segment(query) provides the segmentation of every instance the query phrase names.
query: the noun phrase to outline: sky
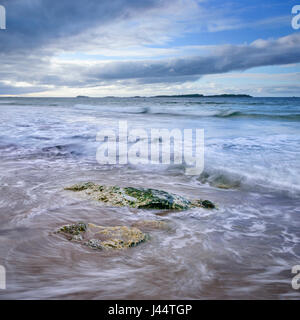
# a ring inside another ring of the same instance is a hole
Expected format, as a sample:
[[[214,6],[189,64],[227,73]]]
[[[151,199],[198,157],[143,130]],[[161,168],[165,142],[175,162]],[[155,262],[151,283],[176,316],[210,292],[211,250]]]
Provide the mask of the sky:
[[[112,96],[148,96],[166,94],[245,94],[256,96],[300,96],[300,29],[296,30],[292,28],[292,7],[300,3],[300,1],[278,0],[238,0],[87,0],[83,1],[67,0],[0,0],[0,4],[6,8],[6,30],[0,30],[0,96],[72,97],[79,95],[85,95],[93,97]]]

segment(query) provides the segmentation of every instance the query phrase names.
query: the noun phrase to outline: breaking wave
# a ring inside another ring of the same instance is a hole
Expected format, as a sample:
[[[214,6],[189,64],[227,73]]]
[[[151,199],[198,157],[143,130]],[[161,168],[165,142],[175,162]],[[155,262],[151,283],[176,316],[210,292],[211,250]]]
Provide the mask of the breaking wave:
[[[239,118],[256,119],[275,120],[298,121],[300,120],[300,114],[280,114],[258,113],[250,113],[232,110],[222,110],[212,111],[204,110],[199,112],[192,110],[186,110],[182,109],[177,111],[168,110],[167,109],[165,113],[163,110],[158,110],[147,108],[138,113],[145,113],[159,115],[178,116],[187,117],[189,116],[202,118],[203,117],[227,118]]]
[[[300,193],[300,185],[290,178],[290,179],[285,176],[281,177],[279,175],[275,175],[272,177],[258,173],[254,174],[249,172],[244,172],[222,168],[207,168],[197,179],[201,184],[205,184],[211,187],[219,189],[228,190],[241,190],[253,192],[278,192],[285,195],[295,197],[299,197]]]

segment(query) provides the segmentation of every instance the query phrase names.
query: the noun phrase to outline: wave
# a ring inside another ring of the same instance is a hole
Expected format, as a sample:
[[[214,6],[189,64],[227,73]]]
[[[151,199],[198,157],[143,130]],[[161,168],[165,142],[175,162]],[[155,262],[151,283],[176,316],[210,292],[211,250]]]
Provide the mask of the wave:
[[[229,110],[226,110],[218,112],[217,113],[213,115],[213,117],[224,118],[236,117],[242,115],[243,115],[243,113],[238,111]]]
[[[166,105],[173,105],[171,104],[180,105],[217,105],[230,104],[234,104],[234,103],[226,101],[221,102],[219,101],[184,101],[180,100],[182,101],[163,101],[159,104]]]
[[[136,113],[144,113],[163,116],[188,117],[196,117],[201,118],[205,117],[226,118],[241,118],[254,119],[279,120],[296,121],[300,121],[300,113],[292,114],[279,114],[257,113],[249,113],[240,111],[232,110],[222,110],[210,111],[204,110],[200,112],[182,109],[177,112],[175,110],[163,112],[162,110],[157,110],[150,108],[146,108]]]
[[[217,170],[213,171],[206,171],[202,173],[198,179],[202,184],[209,184],[210,186],[222,189],[239,189],[241,186],[244,179],[241,175],[227,172],[220,170]]]
[[[207,105],[229,105],[250,106],[258,106],[256,105],[263,106],[268,106],[281,105],[282,101],[255,101],[257,102],[241,101],[224,100],[220,101],[212,100],[206,101],[208,100],[198,101],[189,101],[182,100],[178,101],[161,101],[160,103],[163,105],[168,105],[172,104],[179,105]]]
[[[200,176],[196,178],[201,184],[206,184],[212,187],[225,190],[242,190],[254,192],[259,192],[257,191],[266,192],[278,192],[281,194],[285,194],[294,197],[294,196],[299,197],[300,193],[300,185],[295,183],[295,181],[289,181],[286,176],[281,178],[277,176],[273,178],[265,177],[260,174],[255,175],[250,173],[243,172],[230,170],[222,168],[209,168],[204,171]]]
[[[23,145],[10,144],[2,145],[0,143],[1,158],[8,158],[29,159],[45,159],[52,160],[59,159],[76,158],[82,156],[84,153],[83,147],[79,144],[72,144],[60,145],[48,146],[40,148],[40,147],[33,148],[29,148]]]
[[[33,106],[35,105],[31,102],[27,102],[11,101],[6,101],[0,100],[0,105],[15,106]]]
[[[226,112],[221,112],[215,115],[214,116],[214,117],[225,118],[233,118],[237,117],[246,118],[252,118],[259,119],[257,118],[266,119],[272,119],[277,120],[275,119],[282,120],[299,121],[300,119],[300,114],[273,114],[253,113],[245,113],[238,111],[224,111]]]
[[[77,104],[72,107],[77,110],[87,111],[92,110],[90,111],[100,110],[104,113],[108,113],[109,114],[113,113],[132,114],[142,114],[151,113],[150,108],[146,107],[136,106],[121,106],[115,105],[117,106],[102,105],[82,104]]]
[[[16,103],[16,101],[8,100],[2,100],[1,98],[0,103],[1,104],[9,104]]]
[[[0,101],[0,105],[9,106],[18,106],[26,105],[28,104],[17,103],[19,102],[4,101]]]
[[[78,156],[82,154],[81,150],[82,148],[83,147],[79,144],[68,144],[64,145],[57,145],[53,146],[43,147],[39,153],[44,156],[49,157],[61,157]]]

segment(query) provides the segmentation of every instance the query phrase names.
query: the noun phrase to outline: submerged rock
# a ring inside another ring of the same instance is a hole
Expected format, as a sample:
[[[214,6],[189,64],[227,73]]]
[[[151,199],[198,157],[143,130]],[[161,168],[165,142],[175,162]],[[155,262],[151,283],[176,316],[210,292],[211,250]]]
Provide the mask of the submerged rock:
[[[96,250],[113,249],[123,249],[133,247],[147,240],[148,236],[138,229],[133,227],[130,228],[125,226],[108,227],[100,226],[95,225],[90,223],[88,224],[81,222],[77,223],[63,226],[57,230],[56,234],[57,233],[63,234],[68,240],[72,241],[79,242],[84,245]]]
[[[154,220],[141,220],[132,224],[133,227],[136,227],[141,229],[142,230],[166,230],[170,228],[168,224],[164,221]]]
[[[207,183],[211,186],[216,188],[228,190],[231,189],[239,189],[241,186],[241,178],[237,175],[227,176],[223,174],[213,173],[215,174],[208,174],[207,172],[203,172],[198,179],[201,183],[205,184]]]
[[[228,189],[234,188],[228,185],[222,184],[218,184],[214,187],[221,189],[230,190]]]
[[[66,187],[65,190],[76,191],[74,192],[78,191],[81,191],[89,189],[94,187],[95,185],[94,183],[88,182],[87,183],[77,184],[70,187]]]
[[[108,186],[98,185],[91,182],[87,182],[89,183],[77,184],[64,189],[77,192],[83,191],[93,199],[100,201],[112,206],[126,206],[134,208],[147,209],[159,209],[180,210],[184,210],[195,207],[201,207],[210,209],[215,208],[214,204],[208,200],[202,200],[190,201],[181,196],[164,191],[155,189],[138,188],[128,187]]]

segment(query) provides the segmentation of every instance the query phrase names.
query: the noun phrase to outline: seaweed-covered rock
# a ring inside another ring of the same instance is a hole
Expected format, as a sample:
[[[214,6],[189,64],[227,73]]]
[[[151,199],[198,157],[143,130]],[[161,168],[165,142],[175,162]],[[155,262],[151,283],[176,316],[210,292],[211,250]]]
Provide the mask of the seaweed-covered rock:
[[[91,182],[86,182],[88,183],[76,184],[70,187],[66,187],[65,190],[76,191],[74,192],[78,191],[81,191],[93,188],[95,185],[95,184]]]
[[[57,230],[57,233],[63,234],[68,240],[82,243],[82,244],[91,248],[100,250],[107,249],[123,249],[133,247],[147,240],[148,236],[142,232],[138,229],[133,227],[131,228],[124,226],[109,227],[99,226],[90,223],[86,224],[81,222],[74,224],[63,226]]]
[[[211,201],[207,200],[203,200],[201,203],[202,207],[210,209],[214,209],[215,207],[215,206]]]
[[[185,210],[194,207],[212,208],[216,207],[208,200],[204,200],[190,201],[181,196],[164,191],[155,189],[139,188],[128,187],[108,186],[99,185],[89,182],[88,183],[78,184],[66,188],[64,189],[77,192],[79,191],[83,191],[93,199],[97,200],[112,206],[125,206],[142,209],[158,209],[181,210]],[[208,201],[211,205],[208,205]]]
[[[78,223],[70,225],[66,225],[62,227],[57,231],[59,232],[63,232],[67,234],[77,236],[81,234],[81,233],[86,231],[87,230],[87,226],[86,224],[82,222],[78,222]]]
[[[211,201],[207,200],[197,200],[192,202],[192,207],[202,207],[208,209],[214,209],[215,207],[215,206]]]

